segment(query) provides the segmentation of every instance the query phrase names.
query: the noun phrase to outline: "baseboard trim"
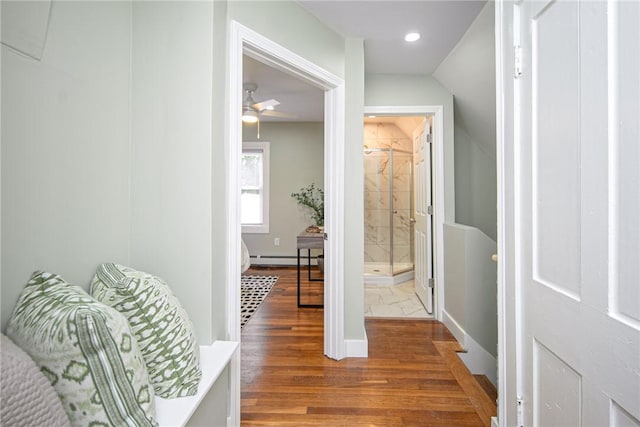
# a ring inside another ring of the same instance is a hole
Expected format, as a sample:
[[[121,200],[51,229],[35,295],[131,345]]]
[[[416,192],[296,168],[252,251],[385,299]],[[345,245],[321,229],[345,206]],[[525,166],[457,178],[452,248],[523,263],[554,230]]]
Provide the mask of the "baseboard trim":
[[[480,344],[475,341],[446,310],[443,310],[443,322],[465,350],[467,352],[457,354],[472,374],[479,374],[487,376],[493,385],[497,387],[497,359],[483,348]]]
[[[442,321],[445,325],[454,336],[461,346],[466,349],[466,345],[465,343],[467,334],[463,329],[457,322],[447,311],[443,309],[442,312]]]
[[[358,340],[350,340],[346,339],[345,342],[346,357],[355,357],[368,358],[368,340],[365,332],[364,339]]]

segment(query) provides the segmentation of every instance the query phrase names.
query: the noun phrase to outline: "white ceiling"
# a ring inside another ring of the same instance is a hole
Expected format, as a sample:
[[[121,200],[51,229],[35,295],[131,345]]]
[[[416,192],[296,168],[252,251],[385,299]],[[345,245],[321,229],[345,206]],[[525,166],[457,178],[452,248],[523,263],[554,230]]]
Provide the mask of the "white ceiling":
[[[298,0],[299,4],[336,32],[345,37],[364,39],[365,65],[366,72],[372,74],[410,74],[431,75],[460,39],[485,4],[486,0],[463,1],[459,0],[424,0],[402,1],[364,0],[355,1]],[[416,32],[421,33],[421,39],[416,42],[408,43],[404,41],[405,33]]]
[[[485,4],[486,0],[463,1],[459,0],[424,0],[402,1],[367,0],[354,1],[324,0],[298,0],[299,4],[333,30],[345,37],[360,38],[364,40],[365,69],[367,74],[408,74],[431,75],[459,41]],[[258,102],[273,98],[282,104],[276,107],[276,111],[296,113],[297,119],[282,119],[262,117],[263,121],[323,121],[323,92],[293,77],[245,56],[243,82],[255,82],[259,86],[253,97]],[[404,41],[404,35],[408,32],[419,32],[422,36],[420,40],[411,44]]]

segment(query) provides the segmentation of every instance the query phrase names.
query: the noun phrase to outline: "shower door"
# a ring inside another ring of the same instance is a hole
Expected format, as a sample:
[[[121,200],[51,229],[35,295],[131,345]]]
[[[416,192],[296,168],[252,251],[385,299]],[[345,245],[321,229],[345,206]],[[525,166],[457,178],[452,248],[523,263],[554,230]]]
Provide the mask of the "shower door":
[[[379,149],[365,151],[364,161],[365,177],[365,207],[364,211],[365,251],[365,273],[376,275],[392,275],[392,254],[390,230],[392,201],[390,199],[391,194],[390,187],[391,177],[393,167],[391,154],[389,150]]]
[[[411,222],[413,202],[412,192],[413,182],[412,169],[413,171],[412,158],[412,153],[394,149],[392,152],[393,169],[392,188],[392,208],[391,212],[392,218],[392,234],[391,238],[392,244],[392,274],[396,275],[405,272],[413,270],[413,254],[414,250],[413,245],[413,223]]]

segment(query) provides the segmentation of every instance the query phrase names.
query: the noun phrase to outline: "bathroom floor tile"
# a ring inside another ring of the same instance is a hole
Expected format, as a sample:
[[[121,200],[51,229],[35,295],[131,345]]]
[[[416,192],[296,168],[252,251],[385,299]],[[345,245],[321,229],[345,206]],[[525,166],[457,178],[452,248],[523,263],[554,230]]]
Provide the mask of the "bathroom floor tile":
[[[400,284],[392,286],[365,285],[365,317],[422,318],[431,318],[434,316],[429,315],[420,301],[414,291],[414,281],[411,280]]]

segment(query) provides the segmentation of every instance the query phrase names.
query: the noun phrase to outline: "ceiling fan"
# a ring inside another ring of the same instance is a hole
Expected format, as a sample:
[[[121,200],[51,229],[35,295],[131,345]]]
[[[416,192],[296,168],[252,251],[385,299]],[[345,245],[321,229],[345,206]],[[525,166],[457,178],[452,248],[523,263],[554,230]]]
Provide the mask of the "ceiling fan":
[[[260,116],[267,116],[285,118],[296,118],[296,114],[274,111],[274,107],[280,105],[280,102],[274,99],[257,102],[253,99],[253,95],[257,89],[257,84],[253,83],[246,83],[242,86],[246,94],[242,106],[242,121],[249,124],[256,123],[258,124],[258,140],[259,138],[259,128]]]

